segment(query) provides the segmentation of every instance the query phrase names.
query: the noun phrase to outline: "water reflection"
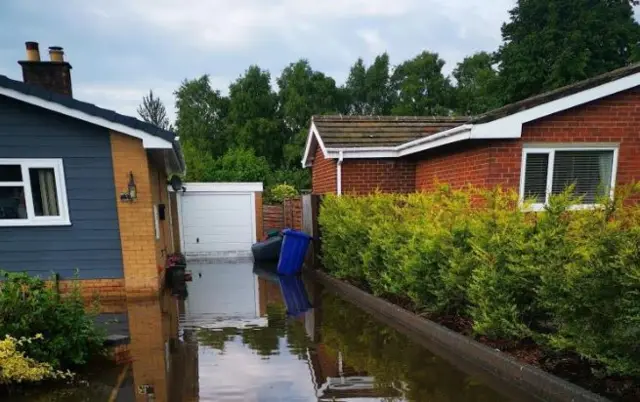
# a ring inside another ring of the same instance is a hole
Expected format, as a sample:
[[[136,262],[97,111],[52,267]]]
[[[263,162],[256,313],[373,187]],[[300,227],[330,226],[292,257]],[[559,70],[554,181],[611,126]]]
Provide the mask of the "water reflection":
[[[391,328],[376,321],[369,315],[312,283],[303,284],[298,278],[279,279],[271,270],[255,270],[250,263],[193,266],[194,280],[190,285],[188,300],[184,303],[165,295],[161,300],[123,304],[129,324],[128,366],[120,366],[107,378],[92,379],[90,384],[100,386],[101,391],[86,397],[87,388],[66,396],[65,401],[137,401],[187,402],[204,401],[325,401],[379,400],[500,402],[510,400],[476,379],[463,373]],[[48,400],[28,398],[21,401]]]

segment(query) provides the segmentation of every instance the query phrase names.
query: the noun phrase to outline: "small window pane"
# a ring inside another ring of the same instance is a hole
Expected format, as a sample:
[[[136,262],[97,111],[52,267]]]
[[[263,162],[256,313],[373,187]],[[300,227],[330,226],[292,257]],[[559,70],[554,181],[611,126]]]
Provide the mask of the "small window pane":
[[[582,197],[582,203],[587,204],[592,204],[596,202],[598,198],[609,193],[611,187],[613,160],[613,151],[556,151],[555,155],[552,193],[557,194],[561,193],[570,185],[575,184],[575,194]]]
[[[21,165],[0,165],[0,182],[21,182],[22,178]]]
[[[525,200],[533,199],[535,203],[545,203],[548,162],[549,154],[545,153],[528,153],[526,156],[525,177],[524,186],[524,196]]]
[[[31,168],[29,171],[33,201],[34,205],[34,211],[36,216],[59,216],[59,209],[56,188],[54,168]]]
[[[27,219],[26,204],[25,202],[24,187],[20,186],[13,187],[0,187],[0,219]]]

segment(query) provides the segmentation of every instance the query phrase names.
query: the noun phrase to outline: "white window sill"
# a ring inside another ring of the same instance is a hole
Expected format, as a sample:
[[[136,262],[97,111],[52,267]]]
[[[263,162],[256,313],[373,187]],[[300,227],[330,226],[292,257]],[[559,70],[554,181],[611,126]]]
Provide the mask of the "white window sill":
[[[601,204],[581,204],[577,205],[573,205],[568,207],[568,211],[591,210],[601,209],[605,207]],[[544,210],[547,204],[532,204],[527,206],[521,205],[521,209],[525,212],[540,212]]]
[[[54,220],[56,221],[48,220],[39,221],[37,220],[0,220],[0,227],[32,227],[67,226],[71,226],[71,222],[68,220]]]

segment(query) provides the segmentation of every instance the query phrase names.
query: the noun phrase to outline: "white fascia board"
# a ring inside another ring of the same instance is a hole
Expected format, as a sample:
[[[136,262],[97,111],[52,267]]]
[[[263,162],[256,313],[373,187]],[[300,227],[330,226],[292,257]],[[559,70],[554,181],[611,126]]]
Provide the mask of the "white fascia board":
[[[246,183],[238,182],[227,182],[205,183],[190,182],[182,184],[186,189],[186,193],[195,192],[231,192],[235,193],[240,192],[263,192],[263,183],[259,182],[250,182]]]
[[[58,113],[115,131],[130,136],[141,139],[145,149],[172,149],[172,143],[166,140],[137,129],[133,128],[96,116],[71,108],[65,106],[58,103],[49,101],[32,95],[28,95],[14,90],[0,87],[0,94],[8,97],[14,99]]]
[[[640,86],[640,73],[636,73],[622,78],[551,101],[514,114],[487,123],[474,125],[471,138],[476,139],[520,138],[522,134],[522,130],[523,124],[597,100],[635,87]]]
[[[325,158],[329,158],[327,150],[319,134],[314,122],[312,121],[309,131],[306,144],[305,149],[303,156],[302,163],[303,168],[310,167],[311,163],[309,162],[310,152],[314,137],[321,149]]]
[[[392,147],[373,147],[351,148],[327,148],[327,158],[338,159],[341,151],[345,159],[384,158],[394,158],[401,157],[462,140],[469,139],[473,125],[463,125],[457,127],[403,144]]]

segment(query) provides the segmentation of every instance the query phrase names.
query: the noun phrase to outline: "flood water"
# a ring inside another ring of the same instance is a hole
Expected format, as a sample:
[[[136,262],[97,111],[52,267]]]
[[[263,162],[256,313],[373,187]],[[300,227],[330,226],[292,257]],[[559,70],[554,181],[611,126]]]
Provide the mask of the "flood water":
[[[45,393],[9,397],[10,402],[62,401],[135,402],[152,401],[185,402],[208,401],[402,401],[494,402],[524,400],[506,396],[484,383],[480,378],[467,374],[358,308],[312,282],[303,283],[298,279],[281,280],[275,275],[255,270],[251,262],[188,265],[194,277],[189,286],[189,296],[185,302],[167,295],[159,301],[142,301],[103,306],[106,316],[113,318],[110,331],[125,332],[131,339],[127,348],[120,353],[121,364],[99,367],[80,387],[55,390]]]

